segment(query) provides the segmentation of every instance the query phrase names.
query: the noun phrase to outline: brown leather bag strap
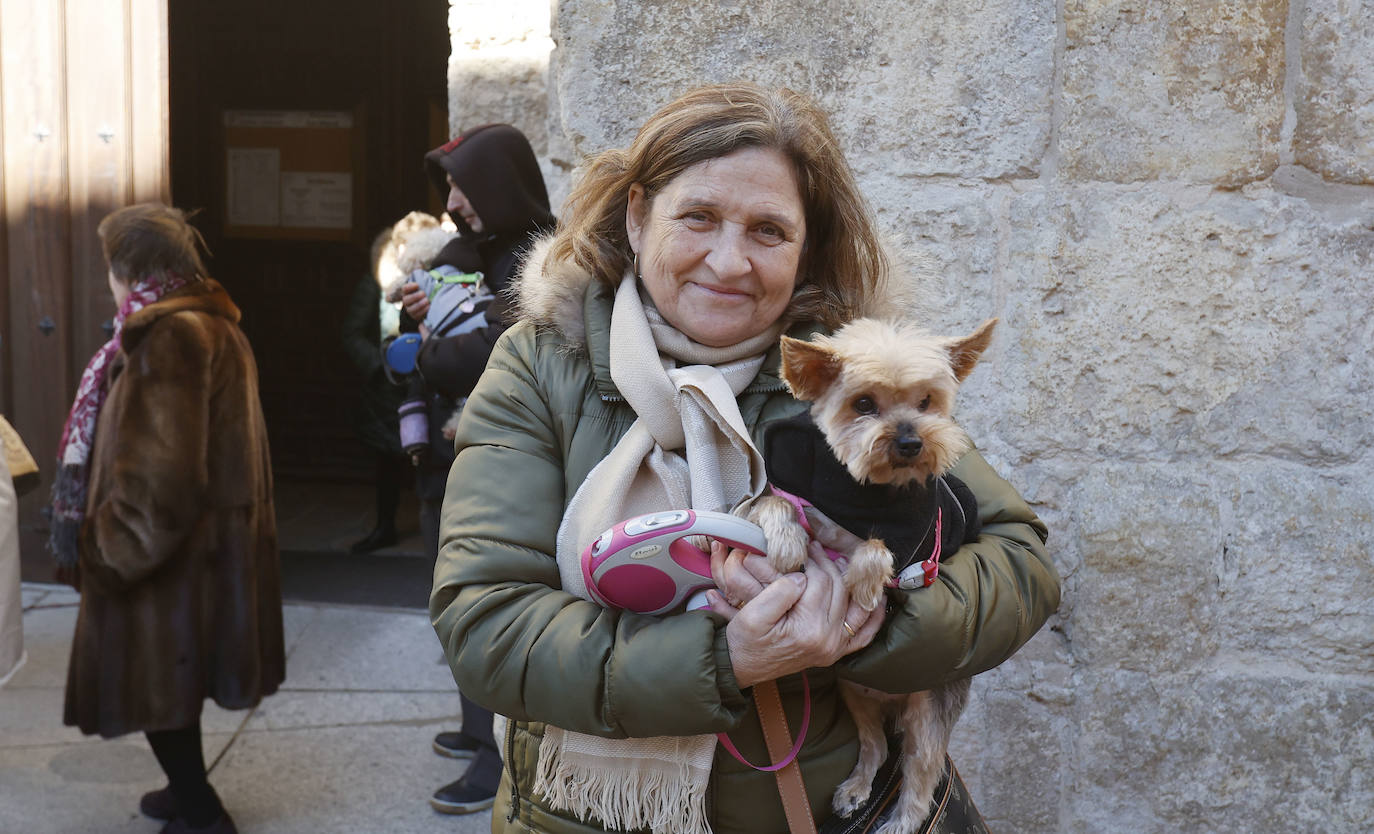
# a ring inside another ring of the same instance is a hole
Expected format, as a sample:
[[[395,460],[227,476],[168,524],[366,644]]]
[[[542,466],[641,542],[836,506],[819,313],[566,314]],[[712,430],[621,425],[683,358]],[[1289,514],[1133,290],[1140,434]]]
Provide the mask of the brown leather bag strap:
[[[775,761],[782,761],[791,751],[793,740],[782,705],[781,698],[775,681],[767,681],[753,686],[755,700],[766,744],[771,758]],[[788,765],[775,773],[789,829],[794,834],[816,834],[816,827],[797,759],[793,759]]]

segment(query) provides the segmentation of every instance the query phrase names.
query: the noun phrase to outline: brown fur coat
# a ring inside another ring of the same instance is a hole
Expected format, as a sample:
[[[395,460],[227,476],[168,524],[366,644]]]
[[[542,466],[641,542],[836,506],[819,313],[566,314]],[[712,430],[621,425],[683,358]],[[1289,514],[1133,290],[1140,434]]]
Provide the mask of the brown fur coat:
[[[198,722],[205,697],[228,709],[251,707],[276,690],[285,675],[280,581],[267,435],[259,401],[256,365],[246,338],[238,326],[239,310],[215,281],[189,284],[130,316],[123,327],[121,349],[109,370],[109,393],[100,413],[92,451],[89,499],[80,542],[82,594],[66,689],[65,723],[108,738],[134,731],[179,729]]]

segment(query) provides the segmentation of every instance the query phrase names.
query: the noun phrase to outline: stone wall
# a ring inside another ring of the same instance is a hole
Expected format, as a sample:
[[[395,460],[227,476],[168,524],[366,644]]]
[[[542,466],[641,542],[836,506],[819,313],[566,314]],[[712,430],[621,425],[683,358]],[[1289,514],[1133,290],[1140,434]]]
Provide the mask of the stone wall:
[[[1011,832],[1374,831],[1374,369],[1374,4],[1357,0],[985,0],[807,0],[631,2],[564,0],[555,4],[549,71],[492,97],[492,114],[539,106],[552,191],[561,200],[572,168],[585,153],[628,142],[645,115],[694,82],[745,78],[807,90],[825,105],[885,229],[929,253],[942,268],[931,294],[936,326],[957,332],[993,314],[1004,320],[993,346],[962,392],[960,417],[986,453],[1046,519],[1065,590],[1061,612],[1016,657],[974,681],[975,699],[956,732],[955,756],[993,830]]]

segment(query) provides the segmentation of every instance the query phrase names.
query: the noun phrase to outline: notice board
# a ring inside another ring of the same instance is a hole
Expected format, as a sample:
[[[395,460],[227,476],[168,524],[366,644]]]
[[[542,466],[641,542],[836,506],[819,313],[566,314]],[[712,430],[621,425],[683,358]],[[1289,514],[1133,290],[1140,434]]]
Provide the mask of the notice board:
[[[225,235],[233,237],[316,240],[352,240],[359,214],[361,138],[356,134],[354,113],[345,111],[272,110],[226,110],[223,115],[225,157]]]

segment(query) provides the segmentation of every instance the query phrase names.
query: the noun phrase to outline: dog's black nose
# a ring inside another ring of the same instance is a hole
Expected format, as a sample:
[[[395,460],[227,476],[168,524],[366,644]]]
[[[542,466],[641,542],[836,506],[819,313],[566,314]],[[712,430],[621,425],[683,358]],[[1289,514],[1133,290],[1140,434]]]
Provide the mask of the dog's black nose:
[[[917,456],[922,450],[923,444],[919,436],[902,436],[897,439],[895,443],[898,454],[904,457],[908,458]]]

